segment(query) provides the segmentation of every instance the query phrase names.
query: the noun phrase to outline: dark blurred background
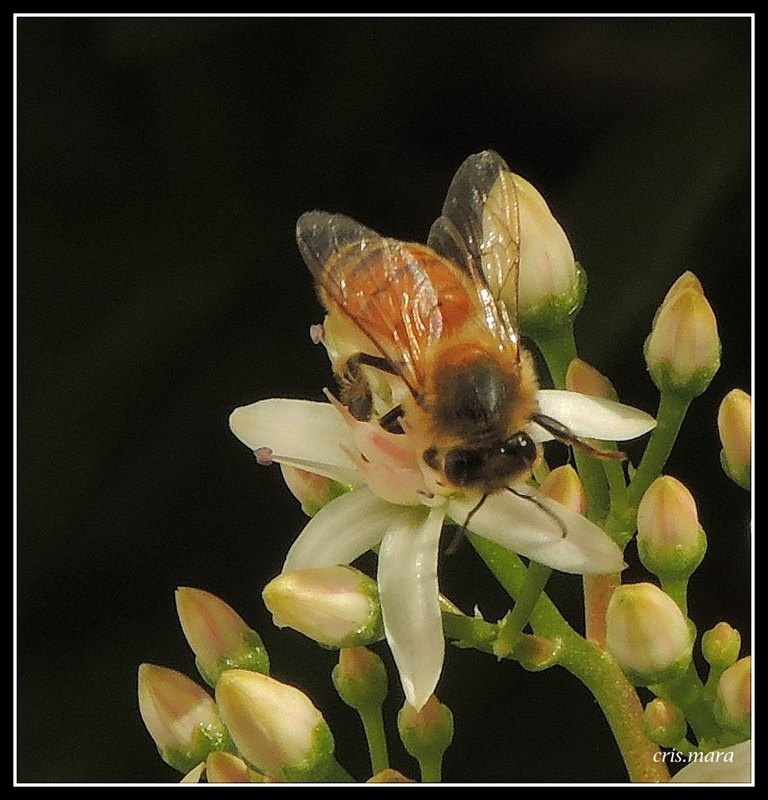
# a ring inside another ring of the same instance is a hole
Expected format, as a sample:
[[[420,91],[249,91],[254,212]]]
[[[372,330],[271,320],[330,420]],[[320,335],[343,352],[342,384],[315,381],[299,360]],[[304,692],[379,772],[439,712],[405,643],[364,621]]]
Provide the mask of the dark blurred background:
[[[219,594],[263,634],[276,676],[305,688],[332,721],[341,763],[363,779],[368,759],[354,715],[335,697],[328,674],[336,658],[297,634],[275,630],[259,596],[305,520],[276,470],[261,469],[227,429],[232,408],[269,396],[320,398],[330,368],[307,334],[321,313],[293,238],[295,219],[311,207],[344,212],[391,236],[424,240],[456,168],[469,153],[494,147],[546,196],[589,274],[590,290],[576,329],[582,355],[613,379],[623,399],[653,412],[658,401],[640,352],[655,310],[671,283],[687,268],[697,273],[717,315],[723,347],[723,365],[707,393],[693,403],[668,469],[693,490],[709,540],[708,558],[691,583],[691,615],[702,631],[723,618],[740,628],[749,650],[750,605],[749,497],[721,475],[715,420],[719,401],[732,386],[751,391],[751,18],[17,18],[18,170],[18,511],[17,550],[18,780],[25,782],[171,782],[179,776],[159,758],[137,712],[136,669],[144,660],[196,674],[174,612],[173,591],[183,584]],[[446,781],[614,781],[626,776],[600,709],[582,686],[561,669],[530,675],[513,663],[450,648],[438,693],[454,712],[457,732],[444,769]],[[501,616],[508,606],[469,546],[442,565],[443,588],[469,613],[476,603],[490,620]],[[579,625],[578,581],[557,575],[551,590]],[[416,775],[414,764],[394,740],[393,765]],[[387,712],[392,718],[403,699],[395,677]]]

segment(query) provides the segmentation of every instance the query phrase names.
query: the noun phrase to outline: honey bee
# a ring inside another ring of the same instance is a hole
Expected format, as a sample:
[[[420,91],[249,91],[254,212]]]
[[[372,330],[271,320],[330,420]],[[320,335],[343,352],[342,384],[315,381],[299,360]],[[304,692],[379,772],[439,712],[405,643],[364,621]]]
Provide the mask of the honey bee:
[[[316,282],[319,297],[328,314],[327,321],[344,328],[349,345],[333,365],[342,388],[342,401],[357,420],[376,420],[386,431],[414,436],[422,462],[437,474],[437,484],[447,492],[458,490],[480,494],[481,500],[504,488],[517,492],[514,486],[530,476],[539,456],[539,447],[526,430],[533,421],[561,440],[595,451],[554,420],[540,413],[536,398],[539,384],[532,356],[520,341],[517,313],[520,229],[515,179],[503,159],[495,152],[485,151],[468,157],[452,179],[440,218],[432,225],[426,245],[386,238],[343,215],[312,211],[301,216],[297,224],[297,244]],[[381,414],[377,411],[370,381],[375,374],[398,377],[406,389]]]

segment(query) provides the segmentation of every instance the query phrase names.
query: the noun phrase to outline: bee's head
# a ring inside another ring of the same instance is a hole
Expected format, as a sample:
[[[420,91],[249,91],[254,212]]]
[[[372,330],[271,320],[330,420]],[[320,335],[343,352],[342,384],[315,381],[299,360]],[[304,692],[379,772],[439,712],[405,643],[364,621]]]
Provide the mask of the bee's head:
[[[493,491],[506,485],[511,481],[528,473],[534,465],[537,455],[537,446],[527,433],[519,432],[496,444],[479,447],[453,447],[442,454],[438,449],[433,447],[424,451],[423,456],[425,463],[432,468],[443,473],[454,486],[462,488],[478,488],[484,491]]]

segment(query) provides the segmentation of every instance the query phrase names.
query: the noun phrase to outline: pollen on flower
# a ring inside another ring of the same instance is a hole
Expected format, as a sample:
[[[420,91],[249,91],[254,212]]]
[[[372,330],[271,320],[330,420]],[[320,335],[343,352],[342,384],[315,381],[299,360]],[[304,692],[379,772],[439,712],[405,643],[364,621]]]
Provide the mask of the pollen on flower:
[[[268,447],[259,447],[253,451],[258,463],[263,466],[270,466],[272,463],[273,450]]]

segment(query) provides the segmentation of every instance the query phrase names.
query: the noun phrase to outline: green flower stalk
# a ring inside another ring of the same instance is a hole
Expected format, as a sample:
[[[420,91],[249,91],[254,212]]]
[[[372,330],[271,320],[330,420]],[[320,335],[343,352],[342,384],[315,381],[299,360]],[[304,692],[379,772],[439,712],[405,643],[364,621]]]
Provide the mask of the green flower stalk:
[[[388,680],[385,666],[379,656],[364,647],[352,647],[341,650],[338,663],[332,673],[332,680],[342,700],[359,713],[366,735],[371,761],[372,775],[378,774],[390,767],[382,713],[382,707],[388,692]]]
[[[363,573],[349,566],[332,566],[284,572],[274,579],[264,588],[262,596],[278,627],[289,627],[302,633],[322,645],[334,648],[359,647],[378,641],[384,637],[383,623],[376,582]]]
[[[138,699],[141,716],[164,761],[182,773],[187,773],[205,760],[210,753],[216,750],[234,751],[234,747],[213,700],[203,689],[183,674],[167,668],[145,663],[138,668]]]
[[[178,616],[186,638],[196,657],[196,664],[201,675],[210,686],[215,686],[224,670],[234,668],[249,669],[265,673],[269,673],[269,659],[261,639],[257,632],[251,629],[233,609],[216,596],[203,590],[181,587],[176,592],[176,604]]]

